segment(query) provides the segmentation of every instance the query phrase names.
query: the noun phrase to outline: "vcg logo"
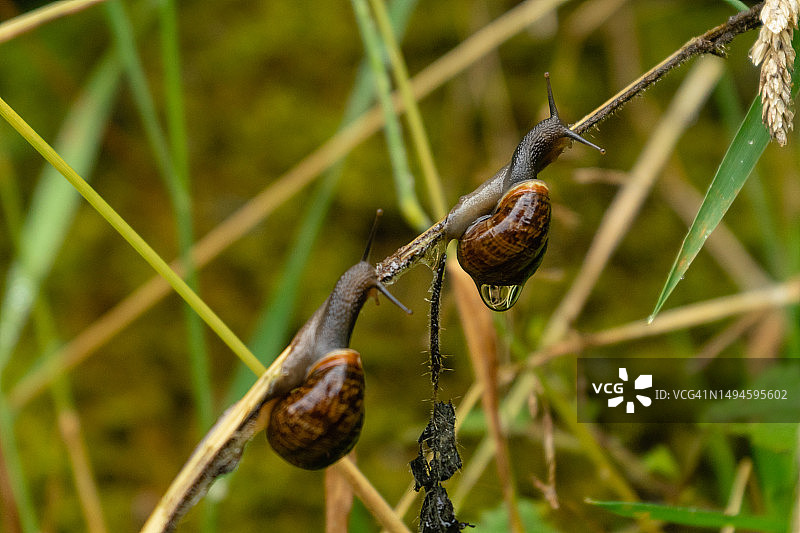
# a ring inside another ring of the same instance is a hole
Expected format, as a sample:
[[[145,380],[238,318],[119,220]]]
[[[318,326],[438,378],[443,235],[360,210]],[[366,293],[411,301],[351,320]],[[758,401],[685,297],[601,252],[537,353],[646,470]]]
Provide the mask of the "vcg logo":
[[[593,383],[591,384],[595,394],[603,393],[607,395],[615,395],[608,399],[608,407],[617,407],[625,401],[624,394],[624,382],[628,382],[628,374],[626,368],[619,368],[619,377],[622,382],[610,383]],[[652,387],[652,374],[644,374],[638,376],[634,383],[634,389],[637,390],[647,389]],[[646,407],[651,405],[652,401],[650,397],[644,395],[636,394],[635,397],[642,405]],[[634,413],[635,405],[634,401],[630,400],[626,402],[626,413]]]

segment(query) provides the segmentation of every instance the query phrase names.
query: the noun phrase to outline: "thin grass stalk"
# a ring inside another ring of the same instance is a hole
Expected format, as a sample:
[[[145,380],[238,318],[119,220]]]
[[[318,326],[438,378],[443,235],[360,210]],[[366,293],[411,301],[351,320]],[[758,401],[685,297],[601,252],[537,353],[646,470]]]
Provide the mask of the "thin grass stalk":
[[[290,334],[291,320],[299,294],[298,290],[314,246],[334,198],[344,168],[345,158],[326,171],[306,202],[306,207],[291,243],[286,261],[273,283],[268,303],[259,316],[254,334],[250,341],[251,350],[260,357],[263,363],[268,363],[281,351]],[[346,128],[368,110],[374,99],[375,86],[365,59],[360,65],[340,127],[340,131]],[[398,35],[403,36],[409,18],[418,0],[398,0],[392,3],[390,19]],[[236,402],[253,383],[253,377],[245,368],[239,367],[226,396],[229,403]]]
[[[196,267],[201,268],[235,242],[315,178],[380,129],[383,119],[379,109],[374,108],[362,115],[269,185],[246,204],[214,228],[195,245],[192,255]],[[9,399],[16,408],[20,408],[42,391],[55,375],[76,366],[170,292],[169,285],[156,275],[146,282],[114,308],[99,318],[56,354],[48,367],[33,371],[10,391]],[[491,22],[412,78],[412,88],[416,99],[423,98],[512,37],[569,0],[527,0]],[[175,269],[180,270],[180,263],[172,263]],[[400,103],[398,113],[404,109]]]
[[[388,53],[394,75],[395,82],[406,109],[406,115],[412,140],[418,156],[435,217],[440,220],[447,213],[448,209],[442,184],[435,163],[429,141],[416,100],[413,95],[406,65],[393,31],[383,0],[369,0],[385,47]]]
[[[171,172],[163,177],[174,184],[167,190],[179,192],[169,196],[175,213],[179,252],[182,263],[185,267],[185,276],[187,283],[194,291],[199,292],[199,281],[196,269],[191,257],[191,251],[194,244],[194,232],[192,218],[191,178],[188,151],[188,140],[186,131],[178,33],[177,10],[174,0],[163,0],[160,4],[159,14],[160,18],[162,63],[164,67],[164,90],[170,160],[172,164]],[[185,322],[191,381],[198,425],[202,434],[214,423],[214,416],[208,354],[202,322],[189,306],[184,304],[182,308]],[[214,501],[210,499],[204,503],[201,530],[205,533],[215,532],[215,519],[216,515]]]
[[[165,92],[170,139],[169,143],[161,128],[149,86],[137,50],[132,26],[121,0],[109,0],[106,5],[108,17],[118,50],[125,67],[132,93],[144,127],[144,131],[167,189],[176,218],[179,252],[183,260],[186,281],[193,291],[198,292],[198,282],[195,268],[190,259],[190,252],[194,241],[192,223],[186,134],[183,115],[175,6],[168,2],[161,2],[162,54],[165,71]],[[187,306],[183,310],[186,325],[187,343],[190,360],[190,371],[193,395],[196,407],[199,426],[204,429],[209,428],[213,422],[207,352],[200,320]]]
[[[734,516],[738,515],[741,511],[743,500],[745,490],[752,471],[753,466],[752,462],[749,458],[745,458],[740,463],[736,471],[736,475],[733,483],[730,489],[729,499],[725,511],[726,515]],[[726,526],[720,530],[720,533],[735,533],[735,528],[732,526]]]
[[[14,427],[14,418],[9,406],[3,386],[3,371],[4,365],[0,365],[0,460],[4,464],[2,468],[7,475],[13,498],[9,505],[16,508],[22,530],[26,533],[38,530],[36,515],[26,477],[21,464]],[[19,200],[20,196],[13,167],[7,159],[4,152],[0,148],[0,202],[3,206],[8,230],[14,247],[18,248],[21,226],[21,212]],[[9,516],[8,520],[14,518]]]
[[[103,533],[107,531],[95,479],[87,454],[79,417],[72,398],[68,376],[62,375],[51,387],[52,398],[56,407],[58,426],[67,451],[77,495],[86,523],[89,533]],[[9,174],[0,180],[0,202],[5,208],[6,224],[16,256],[20,257],[20,237],[23,226],[23,218],[20,198],[13,169],[9,163],[8,168]],[[40,294],[34,304],[33,315],[40,351],[45,352],[58,344],[55,334],[53,316],[46,302]]]
[[[23,470],[16,439],[14,425],[14,417],[9,408],[2,385],[2,380],[0,380],[0,450],[13,495],[16,509],[18,513],[21,528],[23,533],[32,533],[40,531],[27,479]]]
[[[59,18],[76,13],[105,0],[63,0],[53,2],[8,20],[0,23],[0,43],[10,41],[18,36]]]
[[[169,184],[170,198],[175,213],[180,257],[184,267],[186,283],[195,291],[199,291],[199,283],[196,269],[191,257],[191,251],[194,244],[194,233],[192,219],[192,198],[190,189],[191,177],[189,169],[188,152],[181,79],[176,6],[173,0],[161,1],[162,55],[165,72],[165,85],[167,128],[171,169],[164,177]],[[188,306],[183,306],[187,330],[187,345],[189,349],[193,393],[196,403],[198,423],[203,432],[213,424],[214,418],[207,348],[204,339],[204,333],[200,319]],[[157,116],[151,119],[157,124]]]
[[[423,209],[415,192],[415,180],[409,168],[406,148],[403,139],[398,110],[394,107],[391,96],[391,85],[382,61],[384,48],[377,34],[374,22],[370,16],[366,0],[351,0],[352,4],[376,87],[376,92],[384,117],[384,129],[389,153],[392,165],[398,204],[404,217],[412,228],[421,231],[430,226],[430,219]]]
[[[337,470],[342,476],[346,478],[354,490],[361,500],[389,533],[411,533],[402,521],[374,487],[369,482],[352,461],[347,456],[330,467]]]
[[[58,427],[67,450],[77,496],[86,522],[88,533],[104,533],[108,530],[106,526],[97,485],[90,461],[79,415],[75,407],[69,382],[67,376],[62,376],[53,384],[53,397],[57,412]]]
[[[219,336],[222,341],[244,362],[255,372],[262,374],[265,368],[217,315],[188,286],[169,266],[92,187],[71,168],[4,100],[0,98],[0,115],[70,183],[92,206],[160,275],[166,279],[173,288],[203,319]]]
[[[142,120],[145,135],[152,150],[156,164],[162,176],[167,176],[173,173],[173,165],[168,149],[168,143],[159,125],[156,110],[136,47],[133,29],[122,0],[109,0],[104,4],[108,20],[118,53],[128,79],[133,99]],[[171,193],[178,197],[182,194],[176,187]]]
[[[448,261],[448,271],[453,283],[463,331],[467,341],[470,359],[474,368],[477,382],[481,383],[483,389],[482,404],[490,436],[494,443],[496,469],[508,515],[508,521],[511,532],[522,533],[524,529],[519,513],[507,438],[498,412],[497,361],[497,338],[490,314],[485,308],[474,288],[474,282],[451,255]]]

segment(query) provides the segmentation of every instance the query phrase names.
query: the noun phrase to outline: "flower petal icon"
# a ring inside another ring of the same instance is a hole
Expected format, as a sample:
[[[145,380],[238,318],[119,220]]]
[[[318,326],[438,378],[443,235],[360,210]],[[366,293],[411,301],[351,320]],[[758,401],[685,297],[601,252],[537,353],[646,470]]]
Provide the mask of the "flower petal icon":
[[[620,396],[616,396],[618,397],[610,398],[608,401],[608,407],[615,407],[622,403],[624,397]]]
[[[652,387],[652,374],[645,374],[637,377],[634,385],[636,389],[644,389]]]

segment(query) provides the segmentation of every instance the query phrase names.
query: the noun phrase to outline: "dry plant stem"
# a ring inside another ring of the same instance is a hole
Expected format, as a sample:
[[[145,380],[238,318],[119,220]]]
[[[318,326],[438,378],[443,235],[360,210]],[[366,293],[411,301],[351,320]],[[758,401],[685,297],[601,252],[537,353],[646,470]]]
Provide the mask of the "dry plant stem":
[[[195,449],[190,458],[173,481],[165,494],[142,528],[141,533],[160,533],[174,530],[182,516],[203,496],[216,478],[235,469],[239,462],[245,446],[257,432],[265,428],[271,409],[271,388],[291,350],[290,345],[261,376],[248,392],[224,414]]]
[[[58,416],[58,426],[69,456],[76,488],[86,520],[89,533],[103,533],[107,531],[103,516],[102,507],[96,485],[91,473],[91,468],[85,443],[81,437],[80,420],[75,410],[68,409],[60,412]]]
[[[9,41],[22,34],[58,18],[75,13],[101,2],[105,0],[65,0],[53,2],[37,9],[15,17],[0,24],[0,43]]]
[[[6,460],[0,460],[0,516],[2,516],[5,523],[9,524],[9,528],[14,533],[19,531],[20,518],[14,495],[6,466]],[[0,446],[0,458],[4,458],[2,446]]]
[[[556,461],[554,441],[554,432],[552,418],[548,404],[539,408],[542,412],[543,440],[545,455],[545,462],[548,468],[547,482],[543,482],[535,476],[532,477],[532,482],[542,493],[545,499],[552,509],[559,509],[559,503],[556,488],[555,478],[556,474]]]
[[[659,123],[630,173],[630,178],[616,196],[607,210],[586,255],[580,270],[567,293],[551,316],[542,343],[547,345],[561,338],[580,312],[602,271],[624,235],[629,229],[636,215],[683,131],[689,126],[722,73],[722,64],[715,60],[707,60],[697,64],[678,91],[663,118]]]
[[[709,300],[666,311],[660,315],[649,325],[646,320],[639,320],[594,333],[577,334],[534,352],[527,358],[526,366],[532,370],[557,357],[572,353],[580,353],[588,348],[604,346],[660,335],[675,331],[682,330],[713,322],[736,315],[760,312],[796,304],[800,302],[800,278],[794,278],[788,281],[762,288]]]
[[[391,533],[411,533],[399,517],[395,514],[393,510],[356,467],[350,459],[346,457],[330,467],[339,471],[350,483],[358,497],[378,520],[385,529]]]
[[[765,319],[769,319],[769,313],[763,312],[754,312],[746,314],[721,331],[704,344],[695,356],[698,360],[711,359],[718,357],[720,353],[730,346],[738,339],[760,322]]]
[[[201,268],[249,231],[277,208],[362,142],[381,129],[383,117],[379,108],[375,107],[335,135],[217,226],[196,244],[190,255],[196,270]],[[59,373],[66,371],[78,364],[162,298],[169,293],[169,286],[159,276],[154,276],[113,309],[101,317],[53,357],[51,364],[30,374],[9,393],[10,404],[18,409],[44,390]],[[540,18],[568,0],[527,0],[496,19],[416,75],[411,82],[414,98],[420,100]],[[405,109],[401,99],[395,98],[397,113],[402,113]],[[176,271],[181,272],[177,262],[173,262]]]
[[[739,464],[737,468],[735,477],[729,497],[728,503],[724,511],[726,515],[733,516],[737,515],[741,510],[742,503],[745,490],[752,471],[752,461],[748,458],[744,458]],[[732,525],[721,528],[720,533],[734,533],[735,529]]]
[[[619,92],[591,113],[573,125],[571,129],[577,133],[581,134],[607,118],[635,96],[641,93],[651,86],[671,70],[697,55],[710,54],[725,57],[725,47],[738,35],[746,32],[757,27],[761,24],[759,18],[760,11],[763,6],[763,2],[747,10],[730,17],[726,22],[698,36],[691,39],[679,49]]]
[[[588,348],[607,346],[687,329],[741,314],[770,310],[800,303],[800,276],[786,282],[759,289],[689,305],[663,312],[650,325],[644,319],[594,333],[574,334],[565,339],[531,353],[526,359],[525,368],[534,370],[551,360],[569,354],[578,354]],[[485,438],[476,450],[462,474],[459,486],[453,498],[456,506],[471,489],[478,480],[493,454],[494,441]],[[500,412],[505,422],[515,415],[506,401]],[[479,388],[477,384],[472,389]]]
[[[592,243],[580,271],[559,305],[551,316],[543,336],[542,345],[546,347],[560,340],[568,330],[569,326],[579,313],[612,253],[627,230],[679,136],[693,118],[721,73],[721,65],[715,61],[705,61],[698,64],[682,86],[631,172],[631,176],[608,209]],[[576,425],[575,430],[581,432],[580,438],[593,460],[597,461],[598,467],[607,474],[609,484],[620,496],[629,501],[636,500],[635,494],[625,479],[606,459],[590,432],[585,427]],[[512,415],[519,412],[535,384],[535,377],[529,373],[523,373],[506,397],[503,407]],[[482,470],[486,465],[479,465],[473,460],[470,466]]]
[[[324,476],[325,496],[325,533],[347,533],[349,515],[352,509],[353,497],[353,488],[338,469],[330,468],[325,470]],[[355,454],[351,453],[351,457]]]
[[[470,276],[460,267],[455,259],[451,258],[447,263],[449,276],[454,282],[454,290],[460,318],[467,341],[469,355],[478,381],[483,387],[482,404],[491,437],[495,444],[495,459],[498,476],[509,517],[510,530],[516,533],[520,533],[524,530],[516,502],[516,493],[510,460],[508,443],[500,421],[497,385],[497,340],[490,312],[484,305],[475,289],[474,283]]]
[[[759,17],[760,3],[749,10],[730,17],[727,22],[716,27],[701,35],[690,40],[682,47],[576,123],[571,128],[574,132],[581,134],[606,119],[634,97],[651,86],[671,70],[695,56],[705,54],[724,55],[724,47],[732,41],[734,37],[760,25]],[[413,241],[382,261],[378,266],[380,280],[385,283],[390,283],[408,268],[424,257],[428,247],[438,244],[443,237],[444,220],[441,220]]]

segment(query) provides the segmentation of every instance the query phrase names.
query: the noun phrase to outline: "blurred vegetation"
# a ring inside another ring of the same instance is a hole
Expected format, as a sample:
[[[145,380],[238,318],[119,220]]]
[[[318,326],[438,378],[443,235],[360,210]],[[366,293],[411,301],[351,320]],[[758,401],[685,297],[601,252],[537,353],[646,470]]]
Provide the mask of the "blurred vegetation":
[[[332,136],[340,126],[364,53],[351,5],[343,2],[314,2],[313,8],[289,1],[262,2],[184,2],[177,4],[181,81],[186,127],[194,235],[202,237]],[[594,0],[566,3],[424,98],[419,104],[447,198],[452,204],[505,164],[522,135],[547,113],[543,72],[549,70],[561,116],[572,123],[694,36],[724,21],[734,10],[720,1]],[[67,374],[109,531],[132,531],[139,527],[206,430],[196,416],[182,302],[170,294]],[[796,428],[763,427],[621,424],[596,426],[598,440],[643,501],[723,510],[739,463],[752,459],[754,467],[742,508],[755,515],[788,513],[796,496]],[[540,175],[552,189],[554,217],[547,257],[514,309],[496,317],[503,371],[538,348],[546,322],[575,277],[609,204],[637,158],[692,64],[681,67],[588,135],[607,150],[605,157],[578,145]],[[661,179],[602,273],[573,328],[582,332],[602,331],[649,315],[689,224],[670,207],[670,183],[688,184],[703,195],[756,89],[759,75],[746,57],[755,33],[734,40],[721,82],[692,125],[682,135]],[[351,343],[363,356],[367,378],[365,426],[357,450],[358,465],[390,505],[400,499],[412,479],[408,468],[431,408],[427,364],[429,271],[421,266],[391,286],[394,294],[416,312],[407,318],[391,306],[366,303]],[[375,134],[348,153],[320,232],[310,248],[281,331],[261,343],[282,348],[328,294],[339,275],[359,259],[376,207],[385,210],[371,260],[378,261],[417,235],[399,213],[384,136]],[[100,5],[52,22],[0,44],[0,95],[48,141],[54,140],[97,66],[115,53],[115,39],[105,5]],[[52,315],[51,337],[67,343],[153,276],[150,267],[82,200],[42,287],[39,301]],[[180,255],[174,210],[127,77],[123,74],[101,136],[96,164],[88,166],[94,187],[165,259]],[[531,477],[546,479],[541,417],[524,409],[508,428],[512,469],[528,523],[545,519],[552,531],[611,531],[637,524],[584,501],[619,499],[560,413],[554,414],[559,510],[548,509]],[[316,182],[292,197],[198,272],[199,294],[245,342],[264,334],[260,319],[274,294]],[[297,470],[277,458],[260,435],[249,445],[237,472],[213,490],[219,531],[319,531],[324,523],[323,473]],[[769,282],[787,280],[800,269],[800,186],[797,142],[791,137],[786,149],[771,145],[724,221]],[[57,423],[54,396],[42,393],[13,414],[14,438],[41,531],[86,530]],[[580,355],[626,357],[693,357],[739,325],[741,329],[719,353],[728,357],[800,357],[795,312],[763,312],[744,326],[739,316],[654,337],[585,351]],[[412,76],[517,3],[443,0],[417,3],[402,40],[402,51]],[[155,2],[122,2],[131,22],[141,63],[161,124],[168,113],[160,20]],[[21,216],[25,218],[45,164],[11,128],[0,126],[0,179],[15,192]],[[757,287],[732,279],[711,252],[702,251],[667,304],[668,309]],[[440,397],[461,400],[474,381],[454,300],[444,293],[442,351],[448,355]],[[238,394],[230,389],[244,367],[215,336],[205,331],[213,412],[217,417]],[[464,500],[458,518],[502,531],[501,483],[490,466]],[[0,377],[5,395],[38,366],[47,352],[33,323],[27,326]],[[537,370],[564,403],[575,402],[574,351]],[[487,429],[479,411],[470,415],[459,438],[466,467]],[[7,273],[15,256],[15,225],[10,222],[0,230],[0,272]],[[357,502],[351,518],[352,531],[378,530],[368,512]],[[7,20],[33,7],[26,2],[0,1],[0,19]],[[208,527],[202,512],[191,511],[179,530],[193,531]],[[18,531],[12,506],[0,508],[0,531]],[[268,364],[280,350],[255,354]],[[430,204],[418,178],[418,193],[430,213]],[[419,163],[410,157],[411,172],[419,176]]]

